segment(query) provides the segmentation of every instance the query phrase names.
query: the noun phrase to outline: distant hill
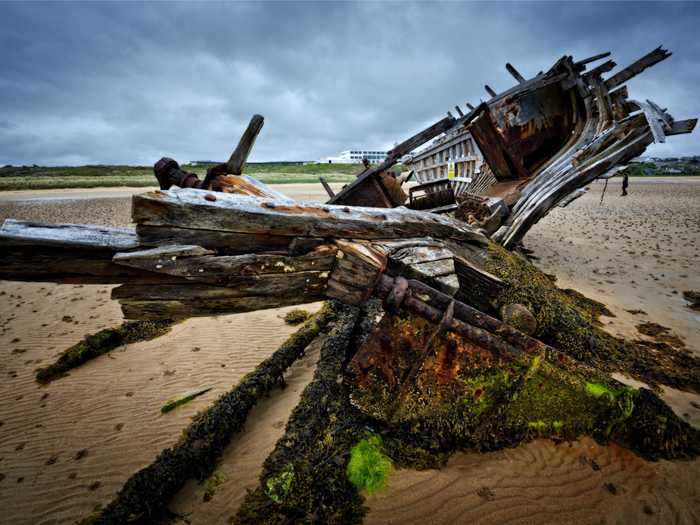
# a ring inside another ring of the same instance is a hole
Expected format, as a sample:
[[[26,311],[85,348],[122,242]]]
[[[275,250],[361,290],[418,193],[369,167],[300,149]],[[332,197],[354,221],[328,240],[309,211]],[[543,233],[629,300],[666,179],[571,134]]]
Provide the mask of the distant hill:
[[[642,157],[630,162],[627,169],[627,173],[631,176],[700,176],[700,156],[689,156],[691,157],[669,158],[647,157]]]

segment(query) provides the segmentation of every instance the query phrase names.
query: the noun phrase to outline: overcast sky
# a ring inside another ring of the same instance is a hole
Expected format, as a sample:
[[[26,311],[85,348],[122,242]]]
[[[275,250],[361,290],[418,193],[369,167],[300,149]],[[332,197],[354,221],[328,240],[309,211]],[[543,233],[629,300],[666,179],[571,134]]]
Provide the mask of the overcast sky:
[[[180,160],[226,159],[253,113],[263,114],[267,120],[250,159],[254,161],[317,159],[350,148],[388,148],[444,115],[456,105],[488,98],[482,87],[486,82],[499,92],[514,84],[503,65],[510,60],[527,78],[549,67],[564,53],[580,59],[609,49],[620,68],[662,44],[675,54],[629,83],[631,98],[654,100],[679,119],[700,116],[700,37],[700,4],[684,3],[645,4],[629,3],[343,3],[148,3],[0,3],[0,164],[77,165],[91,163],[151,164],[164,154]],[[651,146],[647,155],[700,155],[699,132],[669,138],[668,144]]]

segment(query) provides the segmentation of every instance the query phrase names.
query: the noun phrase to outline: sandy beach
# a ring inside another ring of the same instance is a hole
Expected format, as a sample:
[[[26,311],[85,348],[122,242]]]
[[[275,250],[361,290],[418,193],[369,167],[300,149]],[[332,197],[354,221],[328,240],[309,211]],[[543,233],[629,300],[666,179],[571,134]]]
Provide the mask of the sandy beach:
[[[0,522],[12,524],[74,523],[110,501],[131,474],[150,463],[162,449],[175,443],[191,417],[237,383],[295,330],[281,320],[286,309],[186,320],[159,339],[125,346],[94,360],[43,388],[34,381],[34,370],[53,361],[56,355],[88,334],[123,322],[119,305],[108,298],[111,287],[0,282],[0,371],[2,375],[0,424]],[[538,440],[517,448],[487,454],[459,453],[441,470],[394,472],[386,489],[368,498],[367,523],[387,524],[410,523],[700,523],[700,462],[647,462],[619,446],[601,446],[588,438],[571,443]],[[536,226],[524,240],[542,270],[557,276],[560,287],[575,289],[606,304],[616,317],[602,319],[611,333],[642,339],[634,325],[647,320],[669,327],[695,354],[700,354],[700,314],[687,307],[681,292],[700,289],[697,262],[700,258],[700,178],[632,179],[629,197],[620,197],[619,181],[610,182],[601,205],[602,182],[593,184],[588,194],[564,209],[558,208]],[[242,433],[228,446],[216,472],[217,483],[210,501],[202,501],[206,486],[190,481],[169,506],[189,524],[224,523],[235,513],[247,490],[255,487],[263,461],[283,432],[287,418],[313,373],[317,352],[310,352],[290,369],[286,388],[255,407]],[[0,193],[0,221],[10,217],[37,221],[126,225],[130,224],[130,196],[146,188],[82,189]],[[663,396],[680,416],[700,428],[700,396],[666,389]],[[272,186],[296,199],[326,200],[321,185],[293,184]],[[160,414],[160,407],[168,400],[199,389],[212,387],[207,394],[170,413]],[[320,304],[304,306],[314,312]]]

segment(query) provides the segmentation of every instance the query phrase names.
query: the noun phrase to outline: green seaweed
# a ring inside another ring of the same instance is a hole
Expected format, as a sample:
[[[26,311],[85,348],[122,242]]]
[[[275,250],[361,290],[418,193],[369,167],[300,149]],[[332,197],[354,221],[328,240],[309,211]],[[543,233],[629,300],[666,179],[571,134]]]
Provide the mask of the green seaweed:
[[[164,414],[169,412],[177,408],[186,404],[210,391],[212,387],[203,389],[178,399],[169,401],[161,407],[161,413]]]
[[[64,351],[56,362],[46,367],[36,369],[36,381],[45,384],[66,375],[68,371],[112,350],[124,345],[154,339],[168,333],[175,321],[167,320],[157,320],[155,321],[129,321],[116,328],[104,329],[94,334],[88,335],[81,341]]]
[[[357,443],[351,450],[347,470],[348,477],[356,488],[369,494],[373,493],[384,488],[388,477],[392,469],[392,461],[383,453],[381,436],[376,435],[371,435]]]

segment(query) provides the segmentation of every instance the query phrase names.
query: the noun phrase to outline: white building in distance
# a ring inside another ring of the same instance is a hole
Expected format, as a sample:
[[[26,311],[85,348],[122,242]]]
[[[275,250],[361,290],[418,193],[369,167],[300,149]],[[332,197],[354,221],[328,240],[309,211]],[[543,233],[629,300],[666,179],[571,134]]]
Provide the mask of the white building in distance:
[[[324,157],[320,159],[319,163],[336,163],[349,164],[362,163],[363,159],[367,158],[370,163],[375,164],[379,163],[385,160],[387,153],[386,151],[370,150],[346,150],[335,156]]]

